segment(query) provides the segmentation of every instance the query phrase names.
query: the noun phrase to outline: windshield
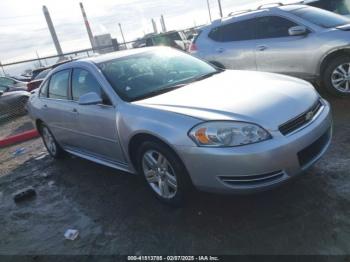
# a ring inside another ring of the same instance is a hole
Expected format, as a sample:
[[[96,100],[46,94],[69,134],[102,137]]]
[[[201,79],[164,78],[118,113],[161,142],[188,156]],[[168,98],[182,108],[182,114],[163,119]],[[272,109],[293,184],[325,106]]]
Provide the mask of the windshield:
[[[308,7],[303,7],[293,10],[289,11],[299,17],[309,21],[319,26],[326,28],[331,28],[340,26],[345,25],[350,23],[350,19],[340,15],[324,10],[318,8],[310,7],[306,6]]]
[[[338,13],[342,15],[348,15],[350,12],[349,13],[350,0],[321,0],[309,4],[309,5],[327,10],[331,11],[332,12]]]
[[[328,11],[313,7],[309,6],[305,6],[307,7],[303,7],[296,9],[290,11],[290,12],[297,16],[309,21],[319,26],[326,28],[331,28],[348,24],[350,24],[350,19],[345,17]]]
[[[175,88],[179,88],[191,82],[199,80],[207,76],[220,72],[212,66],[196,58],[181,52],[169,49],[157,49],[139,54],[104,62],[98,65],[105,76],[119,96],[124,100],[129,101],[134,101],[157,95],[163,93],[171,91]]]

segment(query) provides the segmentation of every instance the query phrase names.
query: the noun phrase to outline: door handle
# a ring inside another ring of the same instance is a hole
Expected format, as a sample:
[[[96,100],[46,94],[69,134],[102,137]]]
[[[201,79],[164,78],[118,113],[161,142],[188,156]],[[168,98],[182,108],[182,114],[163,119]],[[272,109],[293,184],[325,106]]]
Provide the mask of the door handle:
[[[265,51],[268,47],[263,45],[259,46],[258,45],[258,50],[261,51]]]
[[[224,52],[224,48],[218,48],[215,50],[219,53],[223,53]]]

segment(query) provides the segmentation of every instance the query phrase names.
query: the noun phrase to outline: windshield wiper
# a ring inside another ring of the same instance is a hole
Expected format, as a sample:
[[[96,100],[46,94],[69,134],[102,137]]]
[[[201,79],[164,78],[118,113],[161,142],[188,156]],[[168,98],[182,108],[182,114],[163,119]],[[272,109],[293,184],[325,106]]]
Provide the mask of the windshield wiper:
[[[169,92],[182,87],[188,84],[179,84],[177,85],[167,87],[157,90],[151,92],[141,96],[137,97],[133,99],[132,98],[132,102],[145,99],[152,97]]]
[[[167,87],[157,90],[151,92],[141,96],[135,98],[130,101],[132,102],[149,98],[155,96],[172,91],[173,90],[183,87],[191,83],[203,80],[212,76],[216,74],[218,74],[224,71],[225,70],[219,70],[193,78],[186,82],[171,86]]]
[[[203,80],[212,76],[220,73],[224,71],[219,70],[221,71],[217,70],[219,71],[212,72],[195,78],[190,82],[194,82]]]

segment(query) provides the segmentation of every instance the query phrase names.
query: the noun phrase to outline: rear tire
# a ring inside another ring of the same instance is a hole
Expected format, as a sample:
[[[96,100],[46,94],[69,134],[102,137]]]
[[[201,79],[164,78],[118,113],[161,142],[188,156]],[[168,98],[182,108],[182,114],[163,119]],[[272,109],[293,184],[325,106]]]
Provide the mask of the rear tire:
[[[192,189],[192,182],[182,162],[177,155],[164,144],[152,141],[146,141],[140,147],[137,156],[137,165],[140,173],[143,177],[148,187],[156,197],[164,203],[173,206],[183,206],[185,198]]]
[[[40,127],[40,134],[47,150],[52,157],[56,159],[60,159],[64,157],[65,156],[65,152],[60,146],[57,142],[49,128],[44,124],[41,124]]]
[[[322,78],[322,87],[329,93],[335,96],[340,97],[350,97],[350,56],[339,56],[334,59],[330,61],[329,65],[324,70]]]

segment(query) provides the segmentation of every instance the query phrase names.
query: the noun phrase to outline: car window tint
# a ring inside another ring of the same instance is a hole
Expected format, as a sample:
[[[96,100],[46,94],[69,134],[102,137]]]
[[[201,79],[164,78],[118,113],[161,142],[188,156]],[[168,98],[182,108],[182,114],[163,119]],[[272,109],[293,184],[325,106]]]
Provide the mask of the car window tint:
[[[60,99],[67,99],[68,88],[69,82],[69,70],[65,70],[57,73],[52,76],[50,81],[49,88],[49,98]]]
[[[289,35],[289,30],[291,27],[298,26],[297,24],[291,21],[281,17],[273,16],[268,16],[266,17],[262,17],[257,19],[257,21],[256,26],[257,24],[256,33],[256,38],[259,39],[271,38],[288,37]]]
[[[0,84],[0,91],[4,92],[8,91],[9,87],[5,86],[4,86]]]
[[[215,41],[224,42],[241,41],[254,39],[254,24],[255,26],[254,20],[246,20],[244,21],[243,21],[232,23],[215,28],[209,33],[209,37]]]
[[[309,6],[299,8],[289,11],[293,14],[299,17],[315,24],[322,27],[327,28],[331,28],[340,26],[345,25],[350,23],[350,19],[347,17],[331,12],[317,8],[316,8]]]
[[[153,46],[153,42],[151,38],[147,38],[149,39],[146,39],[146,46]]]
[[[7,87],[11,87],[11,86],[15,85],[15,81],[12,80],[7,78],[0,78],[0,84]]]
[[[349,4],[348,0],[321,0],[319,1],[314,2],[307,4],[309,5],[323,9],[333,12],[338,13],[344,15],[348,15],[350,12],[349,8]]]
[[[99,84],[93,75],[87,71],[82,69],[75,69],[73,70],[72,83],[72,92],[73,100],[77,101],[83,95],[91,92],[95,92],[101,96],[101,88]]]
[[[49,84],[49,81],[45,81],[40,89],[40,91],[39,96],[42,97],[47,97],[47,93]]]
[[[46,70],[45,70],[41,72],[35,77],[33,78],[36,80],[40,79],[44,79],[48,74],[51,70],[52,69],[48,69]]]

